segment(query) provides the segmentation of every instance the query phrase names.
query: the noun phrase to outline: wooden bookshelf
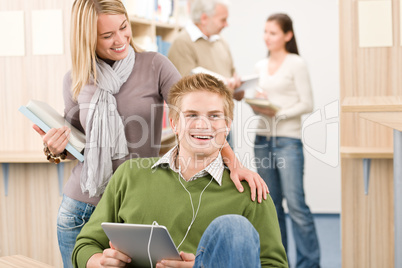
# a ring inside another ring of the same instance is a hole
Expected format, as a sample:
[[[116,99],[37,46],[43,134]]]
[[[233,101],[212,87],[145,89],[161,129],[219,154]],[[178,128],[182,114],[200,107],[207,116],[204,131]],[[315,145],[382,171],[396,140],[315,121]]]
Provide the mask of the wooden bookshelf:
[[[177,24],[175,24],[153,20],[138,17],[134,16],[129,17],[131,23],[132,29],[133,39],[136,45],[145,50],[154,50],[156,47],[156,36],[161,36],[163,41],[172,42],[176,34],[180,31],[181,27]],[[143,42],[150,42],[151,41],[153,45],[148,44]]]

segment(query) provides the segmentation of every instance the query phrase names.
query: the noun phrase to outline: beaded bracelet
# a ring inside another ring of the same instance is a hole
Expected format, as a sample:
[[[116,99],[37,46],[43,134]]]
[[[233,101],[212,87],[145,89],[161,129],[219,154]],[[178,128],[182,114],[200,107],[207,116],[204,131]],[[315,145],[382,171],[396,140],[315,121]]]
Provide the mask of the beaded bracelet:
[[[67,151],[66,149],[58,155],[54,155],[53,152],[52,154],[46,144],[44,144],[44,149],[43,149],[45,156],[46,156],[48,161],[55,164],[58,164],[62,161],[60,160],[65,160],[67,156]]]

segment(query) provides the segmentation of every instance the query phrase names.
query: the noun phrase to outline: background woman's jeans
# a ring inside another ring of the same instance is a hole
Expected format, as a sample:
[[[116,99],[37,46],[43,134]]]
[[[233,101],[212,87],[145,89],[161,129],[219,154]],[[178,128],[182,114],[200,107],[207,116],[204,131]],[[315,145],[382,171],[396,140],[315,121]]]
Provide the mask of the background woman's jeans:
[[[258,172],[267,184],[270,190],[270,194],[276,207],[282,238],[282,242],[287,252],[287,238],[285,216],[284,209],[282,205],[283,198],[286,199],[292,224],[293,235],[295,240],[297,256],[297,261],[296,266],[300,268],[308,267],[309,268],[319,267],[320,255],[319,245],[313,218],[309,208],[305,202],[305,197],[303,185],[304,162],[303,147],[300,139],[281,137],[272,137],[268,139],[264,136],[257,135],[254,148]]]
[[[93,205],[82,202],[75,200],[63,195],[63,199],[60,206],[58,213],[57,222],[57,232],[59,247],[62,257],[64,268],[68,268],[73,267],[71,258],[74,247],[76,240],[76,238],[84,225],[89,219],[95,208]]]
[[[259,234],[250,222],[245,217],[238,215],[225,215],[214,219],[205,231],[202,236],[197,249],[195,263],[193,267],[197,268],[202,267],[218,267],[245,268],[243,267],[256,268],[261,267],[260,254],[260,245]]]

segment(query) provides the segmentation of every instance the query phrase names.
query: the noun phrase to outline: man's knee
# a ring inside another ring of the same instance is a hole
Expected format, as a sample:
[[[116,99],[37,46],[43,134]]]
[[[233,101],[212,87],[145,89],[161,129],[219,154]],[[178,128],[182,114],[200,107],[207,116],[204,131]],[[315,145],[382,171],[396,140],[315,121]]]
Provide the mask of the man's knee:
[[[232,238],[237,237],[237,239],[241,239],[243,237],[249,240],[252,238],[259,239],[258,233],[248,219],[243,216],[239,215],[229,214],[231,215],[224,215],[218,217],[212,221],[208,228],[212,228],[220,235],[228,235],[232,237]]]
[[[197,252],[196,264],[204,264],[197,267],[259,267],[260,263],[260,243],[258,233],[248,219],[240,215],[223,215],[213,220],[205,232],[200,242]]]

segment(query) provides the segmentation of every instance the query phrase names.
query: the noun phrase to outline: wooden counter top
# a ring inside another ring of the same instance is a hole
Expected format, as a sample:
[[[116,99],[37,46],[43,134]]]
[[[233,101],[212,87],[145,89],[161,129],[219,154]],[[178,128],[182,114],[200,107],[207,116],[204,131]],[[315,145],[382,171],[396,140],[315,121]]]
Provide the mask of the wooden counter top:
[[[358,158],[363,159],[361,158],[380,159],[393,159],[393,148],[391,147],[361,147],[345,146],[341,146],[340,149],[340,153],[342,158]]]
[[[0,151],[0,163],[50,163],[46,158],[46,157],[42,151],[25,152],[19,151]],[[62,160],[62,162],[67,162],[72,161],[74,160],[65,159],[67,160]]]
[[[8,256],[0,257],[0,267],[5,268],[53,268],[55,267],[49,265],[21,255],[14,255],[12,256]]]
[[[402,96],[375,96],[371,97],[345,97],[341,105],[341,111],[344,112],[402,112]]]
[[[368,120],[397,130],[402,131],[402,96],[377,96],[375,97],[346,97],[343,101],[341,107],[341,112],[358,112],[360,117]]]

